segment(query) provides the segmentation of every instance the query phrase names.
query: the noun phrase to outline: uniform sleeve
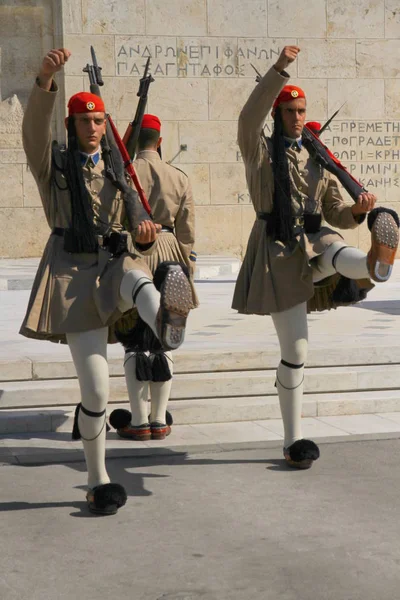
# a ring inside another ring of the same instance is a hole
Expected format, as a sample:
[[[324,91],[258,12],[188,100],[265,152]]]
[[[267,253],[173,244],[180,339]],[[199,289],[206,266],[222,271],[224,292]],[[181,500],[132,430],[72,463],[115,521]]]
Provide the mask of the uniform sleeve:
[[[322,201],[322,209],[325,220],[331,225],[340,229],[354,229],[365,220],[365,215],[356,220],[351,211],[351,206],[348,206],[344,201],[339,190],[336,180],[327,172],[328,180],[328,186]]]
[[[189,179],[187,179],[187,186],[181,201],[180,207],[175,219],[175,234],[179,244],[181,251],[185,258],[186,262],[190,267],[194,264],[188,259],[193,248],[195,241],[195,223],[194,200],[191,185]]]
[[[145,256],[148,256],[152,254],[156,248],[157,244],[157,237],[155,241],[148,244],[139,244],[134,240],[133,236],[131,236],[132,242],[135,249],[141,254]]]
[[[27,158],[28,164],[40,188],[42,188],[49,184],[51,167],[51,143],[52,139],[51,122],[58,89],[53,81],[51,91],[44,90],[36,83],[33,87],[23,119],[22,130],[23,145]]]
[[[267,117],[272,108],[274,100],[279,94],[282,88],[287,84],[289,77],[284,71],[281,75],[272,66],[254,89],[243,108],[240,114],[238,124],[238,142],[243,158],[246,162],[254,161],[261,149],[260,139],[260,135]]]

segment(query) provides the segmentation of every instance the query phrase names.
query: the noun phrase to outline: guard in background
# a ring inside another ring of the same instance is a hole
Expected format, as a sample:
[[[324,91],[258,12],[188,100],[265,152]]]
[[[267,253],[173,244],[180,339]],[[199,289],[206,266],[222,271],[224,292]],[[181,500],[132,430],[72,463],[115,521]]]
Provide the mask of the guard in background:
[[[69,100],[66,124],[68,131],[68,147],[64,151],[52,143],[51,124],[58,88],[53,78],[54,74],[62,69],[71,54],[67,49],[50,50],[45,57],[30,96],[23,120],[23,141],[28,163],[39,189],[46,219],[51,231],[34,282],[27,311],[20,333],[28,337],[69,344],[80,386],[81,400],[75,414],[73,439],[82,438],[88,474],[87,505],[92,512],[107,515],[114,514],[126,501],[126,492],[122,485],[110,482],[105,463],[106,407],[109,397],[109,373],[107,359],[107,343],[116,342],[114,331],[116,324],[135,306],[140,316],[162,348],[175,349],[182,343],[187,316],[192,302],[191,285],[179,264],[162,264],[154,277],[143,259],[128,250],[128,236],[146,252],[152,252],[159,227],[151,221],[126,177],[120,155],[115,153],[112,164],[105,145],[106,129],[105,108],[101,97],[84,92],[76,94]]]
[[[190,277],[192,292],[192,307],[197,307],[198,301],[193,282],[196,254],[193,249],[195,241],[195,226],[194,203],[190,182],[185,172],[161,160],[161,122],[156,115],[144,114],[138,141],[138,151],[134,165],[137,174],[151,208],[154,221],[162,226],[151,254],[142,255],[152,273],[156,273],[159,265],[165,261],[171,261],[183,265]],[[163,349],[142,321],[138,319],[136,326],[128,335],[121,333],[117,335],[126,349],[124,365],[129,394],[131,411],[117,409],[110,414],[110,422],[120,437],[136,440],[163,439],[171,432],[172,417],[167,410],[167,406],[171,391],[173,370],[173,360],[172,353]],[[148,402],[149,395],[151,399],[151,411],[149,417]]]
[[[373,285],[371,280],[386,281],[390,276],[398,243],[398,217],[395,212],[382,208],[374,209],[376,196],[363,192],[352,207],[343,201],[335,178],[312,159],[301,140],[306,114],[306,98],[302,88],[287,85],[289,76],[284,69],[296,59],[300,49],[296,46],[288,46],[283,49],[277,62],[265,75],[253,91],[241,112],[238,125],[238,141],[245,165],[247,183],[257,218],[251,232],[244,261],[236,284],[232,307],[244,314],[271,315],[280,342],[281,360],[277,370],[276,382],[284,427],[284,457],[290,466],[302,469],[310,467],[319,456],[318,446],[312,441],[303,438],[301,424],[304,372],[308,342],[307,311],[329,309],[361,300]],[[365,219],[367,212],[371,239],[371,248],[368,254],[346,245],[341,235],[321,222],[322,218],[331,225],[340,229],[356,229]],[[271,108],[275,128],[271,138],[263,138],[263,126]]]

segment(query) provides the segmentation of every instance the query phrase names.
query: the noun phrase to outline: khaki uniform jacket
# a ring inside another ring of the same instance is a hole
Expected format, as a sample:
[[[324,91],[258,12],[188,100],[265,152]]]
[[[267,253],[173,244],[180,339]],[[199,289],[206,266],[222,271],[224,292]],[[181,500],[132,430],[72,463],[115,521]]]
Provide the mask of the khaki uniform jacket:
[[[177,261],[186,264],[191,275],[191,281],[194,307],[198,305],[198,301],[193,282],[195,263],[189,259],[192,250],[195,242],[195,212],[194,201],[190,181],[185,173],[162,160],[156,151],[145,150],[138,153],[134,166],[141,184],[150,204],[155,222],[165,227],[172,228],[174,232],[161,232],[157,237],[152,253],[143,257],[153,273],[161,261]]]
[[[51,233],[43,254],[34,282],[25,318],[19,332],[28,337],[66,343],[66,333],[79,332],[110,326],[109,341],[114,341],[112,326],[128,307],[122,306],[119,291],[121,281],[125,273],[132,269],[142,270],[151,277],[151,273],[144,261],[127,251],[118,257],[113,257],[107,250],[100,247],[96,253],[69,253],[64,251],[64,238]],[[49,229],[70,227],[71,205],[69,191],[66,186],[64,176],[52,167],[51,148],[52,138],[50,125],[57,93],[56,85],[49,91],[45,91],[35,83],[29,99],[23,122],[23,143],[29,166],[37,183]],[[93,168],[83,167],[83,176],[92,200],[95,223],[103,235],[122,231],[125,214],[123,200],[120,193],[103,174],[104,163],[101,159]]]
[[[243,263],[236,283],[232,307],[242,313],[263,315],[286,310],[297,304],[308,301],[310,310],[322,310],[334,307],[331,294],[337,282],[337,277],[331,280],[333,287],[314,287],[311,260],[322,253],[334,242],[344,238],[327,226],[323,226],[316,234],[305,233],[301,227],[295,229],[296,238],[285,244],[266,236],[266,221],[257,219],[252,229]],[[271,156],[261,137],[263,126],[275,99],[288,81],[288,77],[283,76],[272,67],[254,89],[239,116],[238,131],[238,143],[244,160],[247,183],[253,205],[256,212],[270,213],[273,208],[274,181]],[[301,215],[305,212],[320,213],[328,224],[341,229],[352,229],[359,225],[352,215],[351,207],[346,205],[341,196],[335,179],[312,160],[305,148],[287,149],[287,154],[291,183],[293,216]],[[373,286],[369,280],[362,280],[369,289]]]

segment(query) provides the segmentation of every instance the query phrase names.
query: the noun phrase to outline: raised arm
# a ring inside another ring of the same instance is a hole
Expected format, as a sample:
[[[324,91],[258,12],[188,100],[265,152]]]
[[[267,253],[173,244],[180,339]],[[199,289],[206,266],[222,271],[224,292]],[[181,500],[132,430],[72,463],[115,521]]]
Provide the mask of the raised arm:
[[[57,87],[53,79],[54,74],[62,69],[71,54],[67,49],[52,50],[47,53],[43,60],[36,82],[30,96],[24,116],[22,130],[24,148],[30,168],[39,185],[45,185],[50,176],[51,158],[51,122],[57,91]]]
[[[245,160],[251,160],[255,155],[260,145],[260,135],[266,119],[272,108],[275,99],[283,87],[287,84],[289,77],[285,70],[296,58],[300,50],[297,46],[285,46],[282,51],[277,62],[268,71],[254,89],[242,110],[239,117],[238,128],[238,142],[242,155]]]

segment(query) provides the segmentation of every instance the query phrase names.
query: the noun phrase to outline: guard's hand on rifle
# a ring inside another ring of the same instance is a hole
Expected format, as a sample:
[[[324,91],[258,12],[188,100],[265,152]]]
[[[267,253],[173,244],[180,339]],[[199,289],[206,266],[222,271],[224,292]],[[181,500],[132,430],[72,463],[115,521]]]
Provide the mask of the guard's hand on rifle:
[[[297,57],[298,53],[300,52],[300,48],[297,46],[285,46],[282,51],[277,61],[274,65],[275,70],[280,73],[286,69]]]
[[[374,194],[368,193],[362,193],[358,198],[356,203],[351,208],[353,216],[356,217],[365,214],[369,212],[374,208],[377,198]]]
[[[61,70],[71,55],[71,52],[65,48],[53,49],[48,52],[44,58],[42,64],[38,77],[40,87],[47,90],[47,91],[51,89],[52,80],[55,73]]]
[[[157,235],[161,230],[162,227],[161,224],[157,224],[150,220],[145,220],[140,223],[137,229],[137,233],[135,238],[135,242],[139,244],[144,245],[149,244],[155,241]]]

